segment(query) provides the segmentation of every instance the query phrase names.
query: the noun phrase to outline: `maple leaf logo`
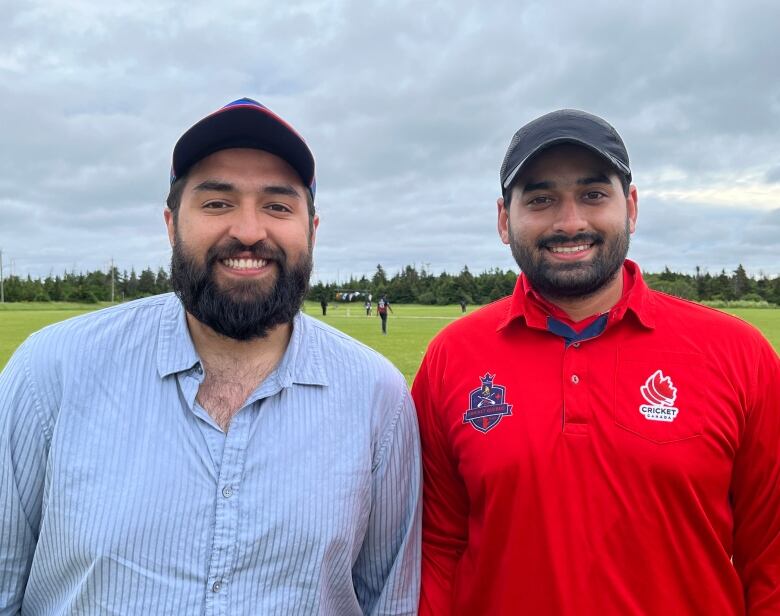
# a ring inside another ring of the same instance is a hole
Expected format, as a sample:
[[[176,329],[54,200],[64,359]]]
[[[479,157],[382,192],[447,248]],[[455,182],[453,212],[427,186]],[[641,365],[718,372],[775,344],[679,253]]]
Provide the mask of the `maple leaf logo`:
[[[668,407],[670,407],[674,404],[678,390],[674,387],[670,378],[664,376],[661,370],[656,370],[647,380],[640,390],[644,398],[651,404]]]

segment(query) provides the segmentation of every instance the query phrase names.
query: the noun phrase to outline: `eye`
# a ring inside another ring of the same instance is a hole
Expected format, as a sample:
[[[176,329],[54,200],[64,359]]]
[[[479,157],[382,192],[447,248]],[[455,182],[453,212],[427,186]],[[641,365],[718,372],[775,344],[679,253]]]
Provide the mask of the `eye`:
[[[291,208],[285,204],[279,203],[273,203],[266,205],[266,208],[272,211],[282,213],[288,213],[292,212]]]
[[[600,191],[587,191],[589,192],[585,193],[585,197],[587,200],[594,201],[606,197],[606,194]]]
[[[548,206],[552,203],[553,199],[547,196],[540,195],[532,198],[526,202],[527,207],[531,209],[542,209]]]
[[[228,203],[223,201],[216,200],[214,201],[209,201],[203,204],[203,209],[216,210],[223,210],[232,207],[232,205]]]

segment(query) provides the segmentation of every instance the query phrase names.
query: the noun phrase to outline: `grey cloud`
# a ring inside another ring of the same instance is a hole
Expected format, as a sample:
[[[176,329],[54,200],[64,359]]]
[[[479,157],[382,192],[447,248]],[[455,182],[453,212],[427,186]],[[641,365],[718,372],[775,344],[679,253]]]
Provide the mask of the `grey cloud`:
[[[765,179],[766,183],[780,183],[780,166],[776,166],[766,172]]]
[[[230,0],[219,5],[174,2],[64,3],[41,1],[8,6],[0,27],[0,115],[7,120],[0,149],[0,246],[33,275],[72,266],[98,268],[112,256],[125,268],[167,265],[168,247],[160,215],[173,143],[191,123],[233,98],[249,94],[269,105],[294,124],[312,145],[318,161],[318,204],[323,220],[314,257],[319,277],[371,274],[379,261],[391,272],[409,263],[428,264],[435,271],[514,266],[494,230],[498,168],[510,137],[521,124],[553,108],[579,107],[601,114],[617,127],[629,146],[638,185],[655,191],[706,188],[751,177],[767,183],[779,182],[780,84],[776,78],[780,47],[776,34],[780,5],[770,1],[620,4],[606,1],[494,2],[478,6],[463,1],[371,3],[354,0],[277,3]],[[640,225],[630,252],[646,269],[707,267],[732,269],[738,263],[780,274],[775,209],[745,211],[704,203],[673,203],[640,200]]]
[[[741,264],[751,273],[756,274],[760,271],[769,273],[778,271],[778,256],[777,233],[780,229],[780,210],[768,213],[719,208],[701,204],[670,202],[652,199],[640,208],[638,227],[632,246],[631,256],[639,261],[646,270],[657,271],[666,266],[683,271],[693,271],[697,265],[712,272],[722,270],[731,271]]]

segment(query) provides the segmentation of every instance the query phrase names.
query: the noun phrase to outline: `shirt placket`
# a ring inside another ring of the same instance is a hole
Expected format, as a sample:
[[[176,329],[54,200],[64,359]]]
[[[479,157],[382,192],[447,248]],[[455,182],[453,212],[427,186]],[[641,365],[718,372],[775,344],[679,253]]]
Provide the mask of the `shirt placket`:
[[[584,435],[588,434],[591,412],[589,405],[588,384],[588,372],[587,355],[582,342],[575,342],[565,347],[564,351],[562,380],[563,402],[563,432],[569,434],[579,434]]]
[[[226,615],[230,613],[229,592],[235,568],[239,543],[239,508],[241,493],[241,483],[246,457],[251,414],[239,411],[234,417],[227,433],[216,490],[215,521],[214,533],[208,573],[205,606],[207,615]]]

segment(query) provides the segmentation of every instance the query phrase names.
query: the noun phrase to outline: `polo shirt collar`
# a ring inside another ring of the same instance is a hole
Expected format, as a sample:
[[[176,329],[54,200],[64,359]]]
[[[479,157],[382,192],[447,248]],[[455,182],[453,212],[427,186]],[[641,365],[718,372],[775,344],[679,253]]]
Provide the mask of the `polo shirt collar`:
[[[620,321],[628,311],[635,315],[641,325],[652,330],[655,326],[655,309],[651,293],[643,279],[638,265],[630,260],[626,259],[623,268],[623,274],[630,287],[628,291],[609,312],[609,323]],[[496,331],[501,331],[517,319],[523,319],[529,327],[546,330],[549,311],[542,303],[525,275],[521,273],[517,280],[505,318],[500,321]]]
[[[308,319],[298,312],[294,318],[291,337],[286,350],[273,374],[282,388],[289,387],[293,384],[324,385],[328,384],[324,361]],[[189,332],[186,320],[186,314],[181,302],[175,294],[169,293],[166,298],[162,309],[158,333],[157,367],[161,377],[189,370],[201,362]]]

